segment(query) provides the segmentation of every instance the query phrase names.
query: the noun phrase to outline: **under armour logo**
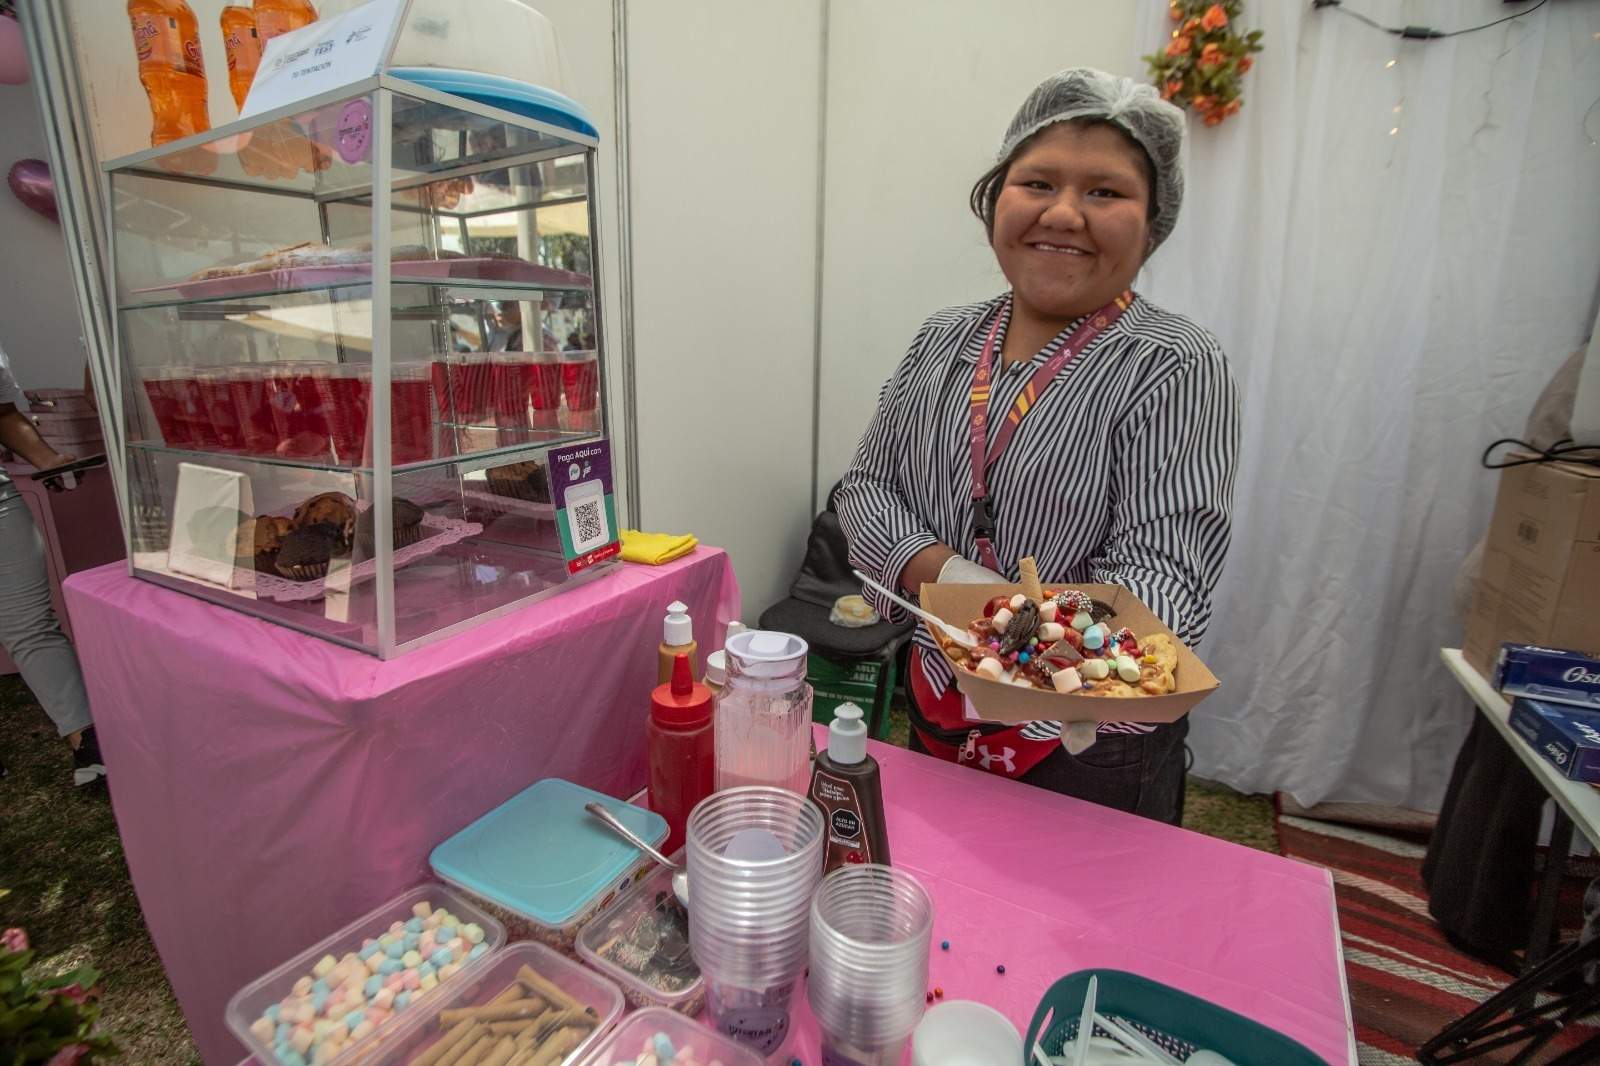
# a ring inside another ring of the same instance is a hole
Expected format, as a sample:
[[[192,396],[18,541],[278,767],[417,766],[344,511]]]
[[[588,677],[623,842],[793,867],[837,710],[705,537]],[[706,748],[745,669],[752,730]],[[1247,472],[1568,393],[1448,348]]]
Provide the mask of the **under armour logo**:
[[[1007,774],[1016,774],[1016,768],[1013,758],[1017,751],[1007,746],[1003,749],[1001,754],[991,754],[988,745],[979,745],[977,749],[980,754],[978,760],[982,768],[986,771],[991,771],[993,762],[1002,764]]]

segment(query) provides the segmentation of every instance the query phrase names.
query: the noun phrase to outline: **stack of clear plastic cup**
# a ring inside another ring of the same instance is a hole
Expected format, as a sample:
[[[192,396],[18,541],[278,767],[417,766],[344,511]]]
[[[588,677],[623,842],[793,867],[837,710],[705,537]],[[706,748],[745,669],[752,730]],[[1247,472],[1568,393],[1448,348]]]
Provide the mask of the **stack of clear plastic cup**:
[[[821,875],[824,826],[822,811],[806,797],[781,788],[754,786],[723,790],[698,803],[687,822],[687,865],[689,885],[690,947],[706,981],[707,1004],[713,1026],[766,1056],[776,1052],[789,1033],[791,996],[808,958],[811,901]]]
[[[861,1066],[898,1066],[906,1042],[922,1017],[926,999],[933,904],[924,888],[910,875],[887,866],[868,864],[841,867],[823,880],[812,901],[808,997],[823,1034],[824,1061]]]

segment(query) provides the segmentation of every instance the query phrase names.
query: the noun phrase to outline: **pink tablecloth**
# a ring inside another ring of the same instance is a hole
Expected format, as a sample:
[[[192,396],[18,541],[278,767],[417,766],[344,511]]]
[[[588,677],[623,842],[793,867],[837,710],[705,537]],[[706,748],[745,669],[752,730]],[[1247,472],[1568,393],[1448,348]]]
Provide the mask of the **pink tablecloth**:
[[[700,638],[709,642],[738,609],[737,584],[725,553],[706,548],[661,568],[625,566],[613,575],[387,662],[127,577],[122,563],[76,574],[65,585],[127,860],[147,923],[199,1049],[208,1063],[236,1063],[244,1051],[223,1025],[224,1004],[240,986],[427,876],[427,855],[437,843],[540,777],[558,776],[622,796],[644,783],[644,726],[665,605],[678,598],[689,605]]]
[[[1131,971],[1202,997],[1293,1037],[1331,1063],[1355,1065],[1332,885],[1328,871],[1089,804],[874,742],[870,750],[881,765],[893,862],[917,876],[935,901],[930,983],[943,988],[946,998],[981,1000],[1008,1015],[1023,1035],[1043,994],[1060,976],[1091,967]],[[789,1052],[810,1066],[821,1061],[816,1026],[802,995]]]

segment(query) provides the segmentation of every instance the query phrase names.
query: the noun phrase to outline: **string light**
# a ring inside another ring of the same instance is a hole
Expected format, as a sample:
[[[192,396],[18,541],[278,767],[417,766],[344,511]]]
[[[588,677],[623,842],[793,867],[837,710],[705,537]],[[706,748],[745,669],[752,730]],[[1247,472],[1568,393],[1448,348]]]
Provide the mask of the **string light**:
[[[1397,60],[1392,58],[1386,62],[1385,67],[1386,69],[1395,67],[1397,64]]]

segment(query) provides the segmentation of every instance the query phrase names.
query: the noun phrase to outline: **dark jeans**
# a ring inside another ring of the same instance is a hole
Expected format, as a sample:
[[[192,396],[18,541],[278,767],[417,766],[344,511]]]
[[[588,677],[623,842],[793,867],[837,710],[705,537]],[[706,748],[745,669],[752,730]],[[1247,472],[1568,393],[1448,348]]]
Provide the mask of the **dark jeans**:
[[[1052,753],[1017,780],[1048,790],[1174,825],[1182,824],[1186,776],[1186,751],[1184,741],[1190,727],[1186,716],[1174,723],[1159,726],[1151,734],[1101,734],[1094,745],[1075,757],[1058,744]],[[926,728],[937,737],[942,735],[913,708],[910,749],[927,755],[916,728]],[[952,742],[959,745],[965,737],[955,737]]]

